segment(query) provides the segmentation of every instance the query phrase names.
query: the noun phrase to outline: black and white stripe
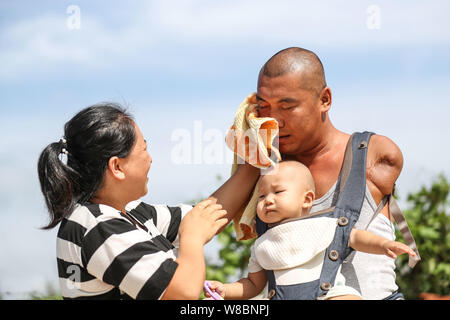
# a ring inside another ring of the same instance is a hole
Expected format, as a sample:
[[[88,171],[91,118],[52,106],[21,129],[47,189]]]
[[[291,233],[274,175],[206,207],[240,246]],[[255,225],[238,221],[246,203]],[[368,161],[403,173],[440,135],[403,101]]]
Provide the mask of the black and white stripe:
[[[177,267],[176,258],[178,246],[178,229],[184,215],[191,210],[192,206],[183,204],[172,207],[161,205],[150,205],[140,201],[133,201],[127,205],[126,211],[145,227],[139,228],[123,214],[110,206],[89,203],[82,205],[78,205],[71,215],[62,221],[60,227],[57,238],[57,263],[62,296],[66,298],[98,299],[121,298],[146,299],[157,299],[161,297],[170,281]]]

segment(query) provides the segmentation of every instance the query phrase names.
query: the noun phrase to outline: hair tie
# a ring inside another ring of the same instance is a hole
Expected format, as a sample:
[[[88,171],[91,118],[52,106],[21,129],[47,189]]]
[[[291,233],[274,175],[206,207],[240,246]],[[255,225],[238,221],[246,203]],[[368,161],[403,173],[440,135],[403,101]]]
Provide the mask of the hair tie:
[[[67,141],[64,137],[62,138],[61,138],[59,142],[61,146],[61,152],[59,153],[64,153],[64,154],[68,155],[67,146]]]

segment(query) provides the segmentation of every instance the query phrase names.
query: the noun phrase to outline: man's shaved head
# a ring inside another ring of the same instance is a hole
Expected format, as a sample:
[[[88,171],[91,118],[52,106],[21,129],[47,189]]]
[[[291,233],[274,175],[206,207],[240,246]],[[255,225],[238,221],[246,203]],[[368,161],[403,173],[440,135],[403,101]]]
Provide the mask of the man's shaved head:
[[[300,87],[309,90],[314,90],[318,95],[322,89],[326,87],[326,81],[323,66],[319,58],[314,52],[302,48],[292,47],[280,51],[271,57],[263,66],[259,75],[260,80],[263,76],[272,78],[282,76],[288,73],[299,73]]]

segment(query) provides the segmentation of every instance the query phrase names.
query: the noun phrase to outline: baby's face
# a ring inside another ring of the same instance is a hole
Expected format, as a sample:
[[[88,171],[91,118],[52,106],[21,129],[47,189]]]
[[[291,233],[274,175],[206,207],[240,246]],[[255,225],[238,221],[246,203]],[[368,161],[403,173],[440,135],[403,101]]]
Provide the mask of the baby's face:
[[[312,198],[308,200],[307,193],[308,189],[302,178],[302,173],[296,168],[286,165],[280,165],[276,173],[262,176],[258,183],[259,190],[257,208],[258,217],[265,223],[275,223],[285,219],[299,217],[303,214],[307,214],[314,198],[314,193],[312,191]]]

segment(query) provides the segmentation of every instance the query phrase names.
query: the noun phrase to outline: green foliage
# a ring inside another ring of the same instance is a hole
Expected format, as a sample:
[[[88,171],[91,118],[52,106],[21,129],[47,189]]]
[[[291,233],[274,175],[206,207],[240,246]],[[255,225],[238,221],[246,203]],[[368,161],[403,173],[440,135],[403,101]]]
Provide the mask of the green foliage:
[[[409,205],[408,209],[403,211],[416,242],[422,260],[412,270],[407,266],[408,260],[408,255],[401,255],[397,260],[397,283],[405,297],[411,299],[417,299],[420,293],[425,292],[429,292],[447,296],[450,292],[450,232],[449,183],[444,175],[440,175],[432,184],[430,188],[424,186],[416,193],[409,194],[407,200]],[[402,239],[400,232],[396,229],[396,235],[398,239]]]
[[[45,292],[41,292],[33,291],[28,294],[29,298],[32,300],[62,300],[62,297],[58,290],[54,288],[54,287],[49,281],[46,285]]]
[[[254,240],[236,241],[233,224],[229,224],[218,236],[218,241],[223,245],[219,252],[219,256],[221,260],[219,264],[207,264],[206,278],[210,280],[216,280],[222,282],[226,282],[230,280],[230,277],[237,276],[244,277],[250,256],[250,248]]]

